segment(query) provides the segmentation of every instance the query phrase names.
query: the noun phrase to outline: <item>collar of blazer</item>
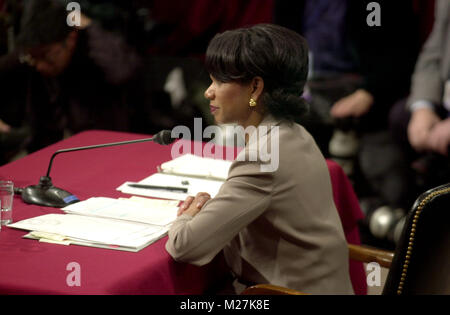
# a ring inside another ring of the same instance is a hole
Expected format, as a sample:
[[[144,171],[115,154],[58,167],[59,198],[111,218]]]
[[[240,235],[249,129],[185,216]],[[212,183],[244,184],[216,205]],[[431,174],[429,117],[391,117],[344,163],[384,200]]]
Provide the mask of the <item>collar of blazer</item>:
[[[249,137],[249,142],[247,145],[251,144],[258,139],[265,136],[269,133],[273,126],[278,126],[281,124],[281,120],[274,117],[270,114],[266,114],[260,124],[255,128],[246,130],[246,134],[247,132]],[[252,136],[257,129],[257,133],[256,138]]]
[[[250,148],[254,149],[259,147],[261,145],[268,144],[267,139],[274,136],[274,134],[271,134],[273,127],[282,125],[283,120],[275,118],[270,114],[266,114],[261,123],[257,127],[252,130],[248,130],[248,134],[249,140],[246,146],[247,150]],[[256,131],[256,135],[254,134]]]

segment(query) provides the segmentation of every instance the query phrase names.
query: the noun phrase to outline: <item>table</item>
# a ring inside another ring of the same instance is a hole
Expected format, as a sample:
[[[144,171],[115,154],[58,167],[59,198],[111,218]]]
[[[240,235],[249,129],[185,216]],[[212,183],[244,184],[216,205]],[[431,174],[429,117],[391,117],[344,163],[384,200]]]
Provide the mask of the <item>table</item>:
[[[65,246],[41,243],[21,238],[27,232],[4,227],[0,233],[0,294],[202,294],[224,276],[226,269],[222,259],[217,259],[205,266],[201,267],[175,262],[165,250],[166,237],[136,253],[77,246]],[[129,196],[115,190],[126,181],[139,181],[155,172],[158,165],[171,159],[171,147],[158,145],[151,142],[62,154],[55,158],[50,176],[54,185],[72,193],[82,200],[98,196],[117,198]],[[46,174],[51,155],[57,150],[75,147],[147,138],[150,136],[127,133],[95,130],[80,133],[27,156],[19,160],[0,167],[0,179],[12,179],[17,187],[24,187],[37,184],[40,177]],[[348,243],[359,244],[357,222],[362,216],[356,197],[347,178],[340,167],[332,161],[327,161],[332,180],[335,202],[342,220]],[[13,218],[15,222],[21,220],[50,213],[63,213],[59,209],[27,205],[16,195],[13,206]],[[351,262],[351,276],[356,293],[365,294],[366,290],[364,270],[361,263]],[[80,286],[72,286],[67,281],[74,269],[68,268],[72,262],[80,266]]]
[[[190,265],[175,262],[164,249],[166,237],[137,253],[76,246],[64,246],[40,243],[36,241],[21,239],[27,232],[4,227],[0,233],[0,294],[202,294],[217,276],[217,268],[221,266],[219,262],[201,268]],[[50,176],[55,186],[68,190],[82,200],[97,196],[112,197],[130,197],[115,190],[125,181],[138,181],[148,176],[156,171],[156,166],[171,159],[170,148],[152,143],[142,143],[123,146],[61,154],[55,158]],[[24,187],[37,184],[40,177],[46,174],[50,157],[55,151],[66,148],[145,138],[150,136],[106,131],[87,131],[60,142],[0,168],[0,179],[12,179],[17,187]],[[63,213],[58,209],[27,205],[16,195],[13,205],[13,218],[15,222],[21,220],[50,213]],[[80,269],[81,287],[71,287],[67,285],[67,278],[73,269],[66,270],[71,262],[79,263]]]

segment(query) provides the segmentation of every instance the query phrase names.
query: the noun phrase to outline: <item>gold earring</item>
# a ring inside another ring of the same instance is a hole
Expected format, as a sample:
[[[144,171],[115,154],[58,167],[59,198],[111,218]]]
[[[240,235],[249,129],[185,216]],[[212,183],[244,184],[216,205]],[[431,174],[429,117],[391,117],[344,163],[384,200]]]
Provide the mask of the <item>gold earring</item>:
[[[249,102],[250,107],[254,107],[258,105],[257,104],[256,102],[252,97]]]

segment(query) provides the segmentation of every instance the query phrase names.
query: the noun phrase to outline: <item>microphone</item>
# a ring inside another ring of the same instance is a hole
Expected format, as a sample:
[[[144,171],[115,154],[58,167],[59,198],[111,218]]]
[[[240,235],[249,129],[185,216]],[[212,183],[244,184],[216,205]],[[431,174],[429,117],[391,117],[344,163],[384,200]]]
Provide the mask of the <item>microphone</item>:
[[[48,207],[62,208],[70,204],[79,202],[78,198],[72,194],[60,188],[53,186],[50,173],[54,158],[58,155],[64,153],[86,150],[117,146],[131,144],[146,142],[154,142],[161,145],[170,145],[177,139],[172,137],[172,132],[169,130],[162,130],[151,138],[103,144],[81,147],[65,149],[57,151],[53,154],[50,160],[46,176],[41,177],[38,185],[30,186],[23,188],[14,188],[15,194],[21,195],[22,199],[25,203],[38,205]]]

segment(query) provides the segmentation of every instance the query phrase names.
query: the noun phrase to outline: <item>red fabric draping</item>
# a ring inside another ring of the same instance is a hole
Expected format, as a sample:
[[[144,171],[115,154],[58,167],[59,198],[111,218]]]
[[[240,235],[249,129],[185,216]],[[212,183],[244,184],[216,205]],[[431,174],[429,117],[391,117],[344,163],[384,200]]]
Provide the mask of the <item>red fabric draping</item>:
[[[151,8],[152,17],[157,24],[163,25],[169,29],[169,33],[163,42],[159,41],[155,47],[151,47],[150,51],[156,53],[164,53],[177,54],[181,52],[186,53],[204,54],[208,42],[216,33],[231,29],[261,23],[269,23],[273,21],[274,0],[214,0],[216,1],[204,0],[181,1],[173,0],[162,0],[160,1],[154,1]]]
[[[332,183],[334,200],[340,216],[346,238],[348,243],[357,245],[361,244],[358,225],[358,221],[364,218],[364,216],[360,208],[357,197],[349,180],[342,169],[337,163],[327,159],[327,163],[329,170]],[[362,263],[350,260],[350,274],[355,294],[360,295],[367,295],[367,289],[366,274]]]

